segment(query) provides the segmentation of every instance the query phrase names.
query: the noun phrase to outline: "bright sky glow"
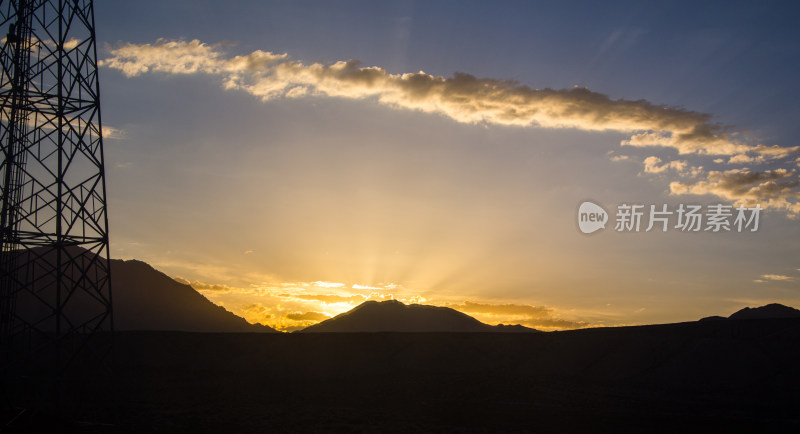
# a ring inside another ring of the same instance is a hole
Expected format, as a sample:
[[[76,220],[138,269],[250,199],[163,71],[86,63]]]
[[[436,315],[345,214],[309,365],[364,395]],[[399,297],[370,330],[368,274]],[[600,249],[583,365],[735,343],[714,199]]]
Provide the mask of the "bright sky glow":
[[[800,306],[800,126],[799,120],[800,30],[782,8],[739,1],[701,8],[694,3],[577,2],[542,5],[478,2],[379,2],[145,1],[96,3],[113,257],[142,259],[248,320],[290,331],[341,313],[368,299],[389,299],[450,306],[490,323],[520,323],[547,330],[589,326],[684,321],[771,302]],[[613,211],[621,203],[761,206],[764,210],[757,233],[615,233],[610,229],[586,236],[576,228],[576,207],[589,199]]]

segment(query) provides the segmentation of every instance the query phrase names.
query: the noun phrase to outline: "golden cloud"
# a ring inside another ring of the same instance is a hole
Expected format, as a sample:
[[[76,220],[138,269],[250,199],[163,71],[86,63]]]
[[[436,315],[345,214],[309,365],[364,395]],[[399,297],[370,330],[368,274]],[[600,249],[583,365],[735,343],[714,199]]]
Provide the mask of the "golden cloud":
[[[677,181],[670,183],[670,193],[674,195],[687,194],[701,195],[710,194],[732,201],[737,205],[752,206],[758,204],[764,209],[773,209],[786,211],[790,217],[797,217],[800,213],[800,193],[798,189],[800,182],[794,170],[781,169],[754,171],[747,169],[735,169],[724,171],[711,171],[701,180],[693,182],[681,182]]]
[[[298,312],[296,313],[290,313],[286,315],[286,318],[296,321],[311,321],[318,322],[323,321],[331,317],[321,312],[308,312],[302,313]]]
[[[315,286],[315,282],[288,282],[271,284],[261,290],[233,287],[226,285],[192,281],[176,276],[174,280],[189,285],[206,296],[213,295],[211,300],[250,322],[263,324],[281,331],[289,332],[307,327],[347,311],[368,300],[381,300],[395,299],[395,295],[376,292],[365,294],[340,292],[336,294],[310,293],[304,292]],[[556,330],[573,329],[594,326],[589,322],[560,317],[554,308],[524,304],[466,301],[455,303],[442,300],[429,300],[418,294],[404,293],[398,299],[406,304],[421,303],[452,308],[489,324],[520,324],[542,330]],[[400,285],[384,285],[398,288]],[[339,286],[335,290],[344,291]]]
[[[510,324],[519,324],[543,330],[558,330],[590,327],[592,325],[584,321],[574,321],[557,317],[553,308],[523,304],[503,304],[481,303],[468,301],[459,304],[447,303],[442,305],[472,316],[486,323],[495,324],[501,323]]]
[[[569,89],[536,89],[511,81],[476,77],[463,73],[456,73],[451,77],[436,76],[423,72],[392,74],[380,67],[363,65],[357,60],[339,61],[331,64],[313,63],[307,65],[288,56],[259,50],[246,55],[227,56],[220,45],[208,45],[197,40],[181,41],[159,39],[153,44],[123,44],[110,49],[111,57],[100,61],[100,65],[119,70],[128,77],[153,72],[171,74],[207,74],[219,76],[225,88],[244,91],[265,100],[311,96],[324,96],[357,99],[371,98],[388,106],[444,115],[458,122],[555,128],[572,128],[591,131],[616,131],[636,134],[621,143],[628,146],[658,146],[675,148],[680,154],[755,155],[747,158],[782,158],[797,153],[800,147],[753,146],[736,139],[736,133],[711,121],[710,115],[673,107],[660,106],[644,100],[613,99],[603,94],[580,87]]]
[[[651,156],[644,159],[644,172],[656,174],[659,173],[663,173],[669,170],[673,170],[679,173],[681,173],[685,171],[688,165],[688,161],[679,160],[667,162],[662,164],[662,161],[659,157]]]
[[[227,285],[217,284],[207,284],[202,282],[196,281],[190,281],[179,276],[172,279],[176,281],[183,284],[188,285],[198,291],[217,291],[228,292],[240,289],[233,287]]]
[[[304,294],[282,293],[281,297],[289,297],[303,300],[316,301],[327,303],[360,303],[365,301],[370,297],[359,294],[345,296],[329,294]]]
[[[770,274],[765,274],[761,275],[762,279],[774,281],[790,281],[795,280],[791,277],[786,275]]]

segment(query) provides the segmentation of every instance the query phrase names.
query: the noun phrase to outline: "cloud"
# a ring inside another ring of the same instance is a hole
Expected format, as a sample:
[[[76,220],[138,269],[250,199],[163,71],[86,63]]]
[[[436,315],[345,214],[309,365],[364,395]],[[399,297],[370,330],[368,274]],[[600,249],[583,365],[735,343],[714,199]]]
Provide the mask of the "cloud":
[[[121,129],[106,125],[102,125],[102,137],[105,139],[122,139],[126,137],[126,133]]]
[[[776,145],[770,146],[758,145],[753,148],[753,152],[767,157],[774,158],[785,158],[790,156],[793,154],[797,154],[800,149],[800,146],[786,147],[781,147]]]
[[[451,77],[436,76],[423,72],[392,74],[378,66],[364,66],[357,60],[340,61],[328,64],[317,63],[305,64],[288,56],[259,50],[246,55],[231,56],[225,53],[221,45],[208,45],[197,40],[181,41],[160,39],[151,44],[125,43],[109,49],[111,56],[98,63],[103,66],[118,70],[128,77],[149,73],[182,74],[207,74],[219,77],[224,88],[246,92],[264,100],[321,96],[355,99],[373,99],[387,106],[443,115],[458,122],[553,128],[571,128],[590,131],[616,131],[634,134],[621,145],[640,147],[658,146],[674,148],[681,154],[705,154],[735,156],[750,154],[755,158],[776,159],[797,153],[800,147],[786,148],[776,146],[750,145],[738,139],[736,131],[713,122],[710,115],[680,108],[657,105],[644,100],[613,99],[606,95],[580,87],[569,89],[536,89],[511,81],[477,77],[463,73],[456,73]]]
[[[791,277],[786,275],[770,274],[763,274],[762,276],[761,274],[761,279],[765,280],[774,281],[791,281],[795,279]]]
[[[655,174],[666,172],[668,170],[673,170],[680,173],[685,171],[688,165],[687,161],[680,160],[672,161],[662,164],[662,161],[659,157],[651,156],[644,159],[644,172]]]
[[[368,294],[348,293],[348,288],[336,287],[342,293],[334,294],[306,293],[311,288],[315,288],[317,282],[288,282],[265,285],[252,285],[247,288],[232,287],[224,284],[212,284],[175,277],[175,281],[192,286],[211,300],[252,323],[260,323],[282,331],[291,331],[304,328],[349,310],[368,300],[381,301],[395,299],[407,304],[421,303],[452,308],[489,324],[520,324],[542,330],[556,330],[573,329],[593,326],[590,322],[560,317],[554,308],[524,304],[450,300],[429,300],[420,295],[408,292],[398,284],[382,284],[378,286],[389,287],[405,291],[396,295],[374,291]]]
[[[759,155],[754,157],[746,154],[737,154],[730,157],[728,161],[729,164],[741,164],[754,163],[758,164],[763,163],[765,159],[763,155]]]
[[[67,117],[62,119],[62,131],[67,132],[80,132],[80,134],[88,134],[91,136],[101,135],[103,139],[126,139],[126,133],[124,130],[105,124],[99,127],[99,123],[95,120],[87,124],[87,117],[77,116],[72,118]],[[55,115],[43,116],[25,118],[25,124],[31,129],[39,128],[48,131],[55,131],[58,127],[58,121]]]
[[[315,281],[317,282],[312,282],[312,285],[323,288],[340,288],[345,286],[345,284],[341,283],[333,282]]]
[[[306,312],[304,313],[291,313],[286,315],[287,318],[296,321],[311,321],[318,322],[323,321],[331,317],[323,313],[317,312]]]
[[[270,312],[272,310],[260,303],[255,303],[243,306],[233,312],[253,324],[260,323],[258,324],[268,325],[274,317]]]
[[[800,215],[800,204],[794,172],[775,166],[800,164],[800,146],[786,147],[747,143],[734,128],[715,123],[710,115],[680,108],[660,106],[644,100],[615,99],[580,87],[569,89],[536,89],[511,81],[475,77],[464,73],[456,73],[451,77],[435,76],[424,72],[393,74],[378,66],[363,66],[358,60],[305,64],[288,56],[259,50],[243,55],[228,55],[222,45],[209,45],[198,40],[182,41],[160,39],[151,44],[123,44],[109,48],[110,56],[99,63],[103,66],[118,70],[128,77],[149,73],[178,75],[203,74],[217,77],[224,88],[246,92],[265,101],[281,98],[330,97],[371,100],[392,107],[442,115],[458,122],[530,127],[571,128],[589,131],[617,131],[632,135],[620,145],[635,147],[670,147],[682,155],[713,155],[715,164],[759,164],[774,163],[770,170],[759,171],[745,168],[722,172],[718,171],[705,172],[702,166],[692,165],[684,159],[666,162],[655,156],[645,158],[644,173],[676,176],[680,179],[670,183],[670,194],[712,194],[740,205],[760,203],[763,209],[784,210],[791,218]],[[339,287],[337,283],[317,282],[315,286],[326,288]],[[611,156],[612,161],[628,160],[628,156]]]
[[[360,303],[367,300],[368,297],[360,294],[346,296],[326,294],[301,294],[285,293],[280,295],[283,297],[288,297],[312,301],[318,301],[331,304],[334,303]]]
[[[592,325],[584,321],[572,321],[555,316],[554,309],[545,307],[522,304],[502,304],[480,303],[469,301],[458,304],[446,303],[442,305],[475,317],[481,321],[494,324],[501,323],[509,324],[516,323],[544,330],[565,329],[574,329],[588,327]]]
[[[220,284],[208,284],[198,281],[190,281],[184,278],[178,276],[172,279],[183,284],[188,285],[198,291],[215,291],[226,292],[237,291],[240,289],[226,285]]]
[[[785,210],[790,217],[797,217],[800,213],[800,182],[795,171],[781,168],[772,170],[754,171],[745,168],[723,171],[709,171],[703,180],[691,182],[684,182],[676,181],[670,183],[670,193],[674,195],[687,194],[699,195],[710,194],[732,201],[737,205],[754,206],[758,204],[765,209]]]

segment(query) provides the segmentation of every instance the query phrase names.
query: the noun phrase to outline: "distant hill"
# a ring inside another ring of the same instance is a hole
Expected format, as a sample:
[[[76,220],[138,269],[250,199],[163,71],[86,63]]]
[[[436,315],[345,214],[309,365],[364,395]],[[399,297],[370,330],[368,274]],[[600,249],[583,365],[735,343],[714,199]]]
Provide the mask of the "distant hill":
[[[716,315],[712,316],[706,317],[700,319],[700,321],[712,321],[727,320],[728,318],[721,316]]]
[[[262,325],[254,325],[213,303],[188,285],[179,283],[145,263],[137,260],[115,260],[111,259],[111,277],[114,325],[116,330],[151,330],[205,332],[277,332],[273,329]],[[46,304],[55,299],[54,286],[51,280],[37,278],[37,298],[25,293],[18,294],[16,302],[16,316],[30,323],[36,323],[38,328],[44,330],[52,330],[56,327],[52,321],[46,320],[53,308]],[[99,304],[86,293],[80,292],[70,297],[63,309],[72,322],[81,323],[98,314]],[[54,253],[39,247],[36,251],[37,261],[31,270],[44,269],[37,262],[54,264]],[[70,256],[86,255],[87,251],[78,247],[70,247]],[[67,279],[77,278],[68,274]]]
[[[800,310],[780,304],[774,303],[763,306],[754,308],[746,307],[730,315],[728,319],[756,319],[779,318],[800,318]]]
[[[767,319],[790,318],[800,318],[800,310],[777,303],[773,303],[764,306],[752,308],[746,307],[732,314],[728,317],[716,316],[703,317],[700,321],[711,321],[732,319],[736,320],[743,319]]]
[[[278,332],[272,328],[258,324],[251,324],[242,318],[211,302],[190,286],[176,281],[142,261],[134,260],[111,260],[115,326],[119,330],[173,330],[203,332]]]
[[[474,318],[450,308],[418,304],[406,305],[399,301],[393,300],[381,301],[367,301],[347,312],[304,329],[298,332],[536,332],[536,330],[518,325],[512,326],[492,326],[481,322]]]

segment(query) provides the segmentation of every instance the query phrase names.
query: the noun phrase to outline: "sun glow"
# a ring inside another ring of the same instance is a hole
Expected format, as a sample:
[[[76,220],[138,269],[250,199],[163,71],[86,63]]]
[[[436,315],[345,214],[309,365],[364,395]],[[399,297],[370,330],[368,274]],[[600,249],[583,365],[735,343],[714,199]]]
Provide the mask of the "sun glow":
[[[245,288],[216,284],[208,284],[197,281],[190,282],[181,278],[174,278],[179,282],[190,285],[213,302],[244,318],[249,322],[263,324],[280,331],[289,332],[307,327],[346,312],[366,301],[398,300],[406,304],[427,304],[452,308],[472,316],[488,324],[520,324],[543,330],[557,330],[581,328],[596,325],[570,316],[566,317],[550,308],[521,304],[467,301],[444,297],[428,298],[395,283],[372,285],[336,283],[323,281],[307,282],[285,282],[267,285],[255,285]]]

